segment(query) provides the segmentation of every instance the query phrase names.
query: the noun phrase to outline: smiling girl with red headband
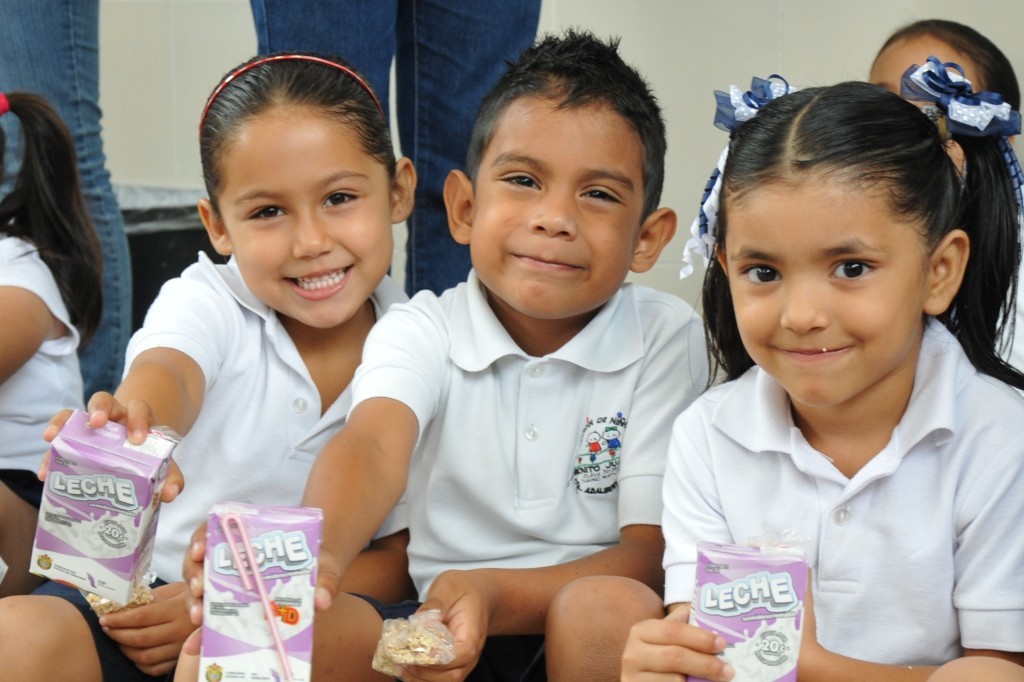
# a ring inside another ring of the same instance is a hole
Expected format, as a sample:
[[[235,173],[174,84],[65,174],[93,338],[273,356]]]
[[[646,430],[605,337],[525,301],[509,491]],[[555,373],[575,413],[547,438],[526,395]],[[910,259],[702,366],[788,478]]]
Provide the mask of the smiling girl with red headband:
[[[161,679],[172,670],[184,640],[195,628],[184,605],[181,563],[189,537],[216,501],[231,500],[280,505],[299,505],[313,460],[344,420],[351,400],[347,387],[359,361],[366,334],[388,307],[406,297],[386,275],[392,258],[392,226],[409,215],[416,178],[408,159],[396,159],[378,100],[362,78],[340,60],[302,54],[279,54],[252,60],[229,73],[211,94],[200,123],[200,151],[208,198],[199,201],[199,211],[214,248],[228,261],[217,265],[205,256],[164,286],[128,348],[126,376],[114,395],[97,392],[88,403],[91,423],[123,422],[138,442],[152,425],[168,425],[184,436],[174,455],[187,486],[171,484],[159,523],[152,566],[157,578],[154,603],[96,618],[73,591],[51,583],[43,587],[63,598],[32,596],[0,600],[0,649],[6,661],[18,661],[18,680],[114,680]],[[404,523],[397,512],[381,527],[376,540],[347,575],[343,588],[394,601],[406,595]],[[66,414],[57,415],[47,435],[52,438]]]

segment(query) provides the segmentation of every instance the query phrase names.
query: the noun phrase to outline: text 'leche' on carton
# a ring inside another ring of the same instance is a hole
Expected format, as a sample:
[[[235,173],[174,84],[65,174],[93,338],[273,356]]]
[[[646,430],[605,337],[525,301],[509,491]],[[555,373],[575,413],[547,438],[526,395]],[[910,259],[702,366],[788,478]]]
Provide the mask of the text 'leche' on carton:
[[[700,542],[697,547],[697,572],[694,598],[689,623],[721,635],[727,643],[721,657],[735,668],[734,682],[796,682],[798,657],[804,618],[804,602],[807,585],[807,562],[799,550],[779,547],[765,548]],[[702,682],[706,679],[690,676],[691,682]]]
[[[215,505],[209,514],[204,572],[204,611],[201,650],[200,679],[288,680],[302,682],[310,681],[313,638],[314,596],[323,516],[320,509],[246,504],[225,502]]]
[[[136,586],[149,568],[157,522],[160,490],[165,479],[176,440],[153,430],[140,445],[129,443],[125,427],[112,421],[99,428],[90,428],[86,412],[74,411],[52,442],[48,458],[48,470],[40,506],[34,545],[29,570],[36,574],[86,591],[120,604],[130,602]]]

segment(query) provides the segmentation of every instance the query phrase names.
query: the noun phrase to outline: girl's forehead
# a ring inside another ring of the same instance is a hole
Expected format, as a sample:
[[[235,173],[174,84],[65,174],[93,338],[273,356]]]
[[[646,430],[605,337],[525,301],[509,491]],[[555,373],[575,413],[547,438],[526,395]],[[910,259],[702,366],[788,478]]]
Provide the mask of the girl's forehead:
[[[812,241],[853,238],[880,244],[889,240],[899,231],[899,238],[910,235],[921,240],[923,233],[918,220],[899,213],[893,207],[891,197],[885,188],[876,184],[866,185],[847,177],[817,173],[813,173],[798,179],[792,178],[762,183],[738,192],[725,190],[723,202],[727,219],[727,240],[732,248],[738,241],[793,240],[792,246]]]
[[[723,191],[723,202],[728,202],[730,210],[752,204],[761,205],[767,197],[774,197],[784,204],[789,203],[788,198],[799,196],[816,198],[833,206],[856,204],[883,204],[891,210],[889,189],[882,181],[869,183],[858,177],[855,169],[838,169],[823,168],[805,172],[784,174],[760,179],[737,188],[726,178]]]

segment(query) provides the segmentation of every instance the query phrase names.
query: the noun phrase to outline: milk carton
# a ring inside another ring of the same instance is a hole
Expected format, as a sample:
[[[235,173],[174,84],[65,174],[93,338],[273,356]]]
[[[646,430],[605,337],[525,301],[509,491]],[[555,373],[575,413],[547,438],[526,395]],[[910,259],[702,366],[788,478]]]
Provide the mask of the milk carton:
[[[698,543],[697,578],[690,619],[692,624],[719,634],[727,641],[726,650],[720,655],[735,668],[734,682],[796,682],[797,664],[804,618],[803,609],[807,583],[807,564],[800,551],[705,543]],[[690,676],[691,682],[705,682],[705,678]]]
[[[167,472],[175,440],[152,431],[140,446],[128,442],[125,427],[112,421],[97,429],[88,426],[88,414],[75,410],[52,443],[29,570],[36,574],[73,586],[120,604],[129,603],[137,583],[149,567],[159,508],[159,494]]]
[[[204,611],[200,671],[200,679],[289,680],[304,682],[310,680],[313,637],[314,595],[323,514],[319,509],[230,503],[214,505],[209,515],[205,563]]]

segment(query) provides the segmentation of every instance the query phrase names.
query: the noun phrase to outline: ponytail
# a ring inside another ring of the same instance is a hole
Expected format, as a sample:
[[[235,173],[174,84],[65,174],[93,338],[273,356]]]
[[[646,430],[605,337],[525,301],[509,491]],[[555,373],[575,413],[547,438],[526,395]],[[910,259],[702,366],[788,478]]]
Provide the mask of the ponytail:
[[[32,93],[12,92],[3,97],[10,112],[17,116],[21,125],[24,151],[21,166],[12,191],[0,201],[0,232],[32,243],[53,275],[70,316],[71,323],[79,330],[83,347],[97,330],[102,312],[102,257],[99,243],[80,190],[75,150],[71,137],[63,121],[43,98]],[[0,159],[6,145],[6,138],[0,130]]]
[[[948,311],[938,317],[957,338],[971,362],[978,370],[1020,389],[1024,389],[1024,375],[1000,356],[1008,349],[1014,333],[1014,319],[1018,274],[1022,255],[1018,204],[1003,148],[1009,144],[1005,137],[968,137],[953,134],[953,138],[964,151],[965,161],[959,225],[970,237],[970,254],[962,283]]]
[[[1023,173],[1007,137],[1021,132],[1021,115],[1000,93],[974,91],[959,65],[929,57],[923,65],[910,67],[903,76],[900,90],[903,96],[926,104],[923,110],[937,126],[942,141],[952,140],[964,151],[964,166],[959,172],[960,198],[955,227],[961,227],[969,236],[971,250],[962,283],[948,311],[938,317],[957,338],[977,370],[1024,390],[1024,374],[1007,363],[1000,355],[1012,342],[1018,273],[1021,264],[1020,213],[1024,199],[1020,186]],[[936,242],[941,235],[931,231]]]

